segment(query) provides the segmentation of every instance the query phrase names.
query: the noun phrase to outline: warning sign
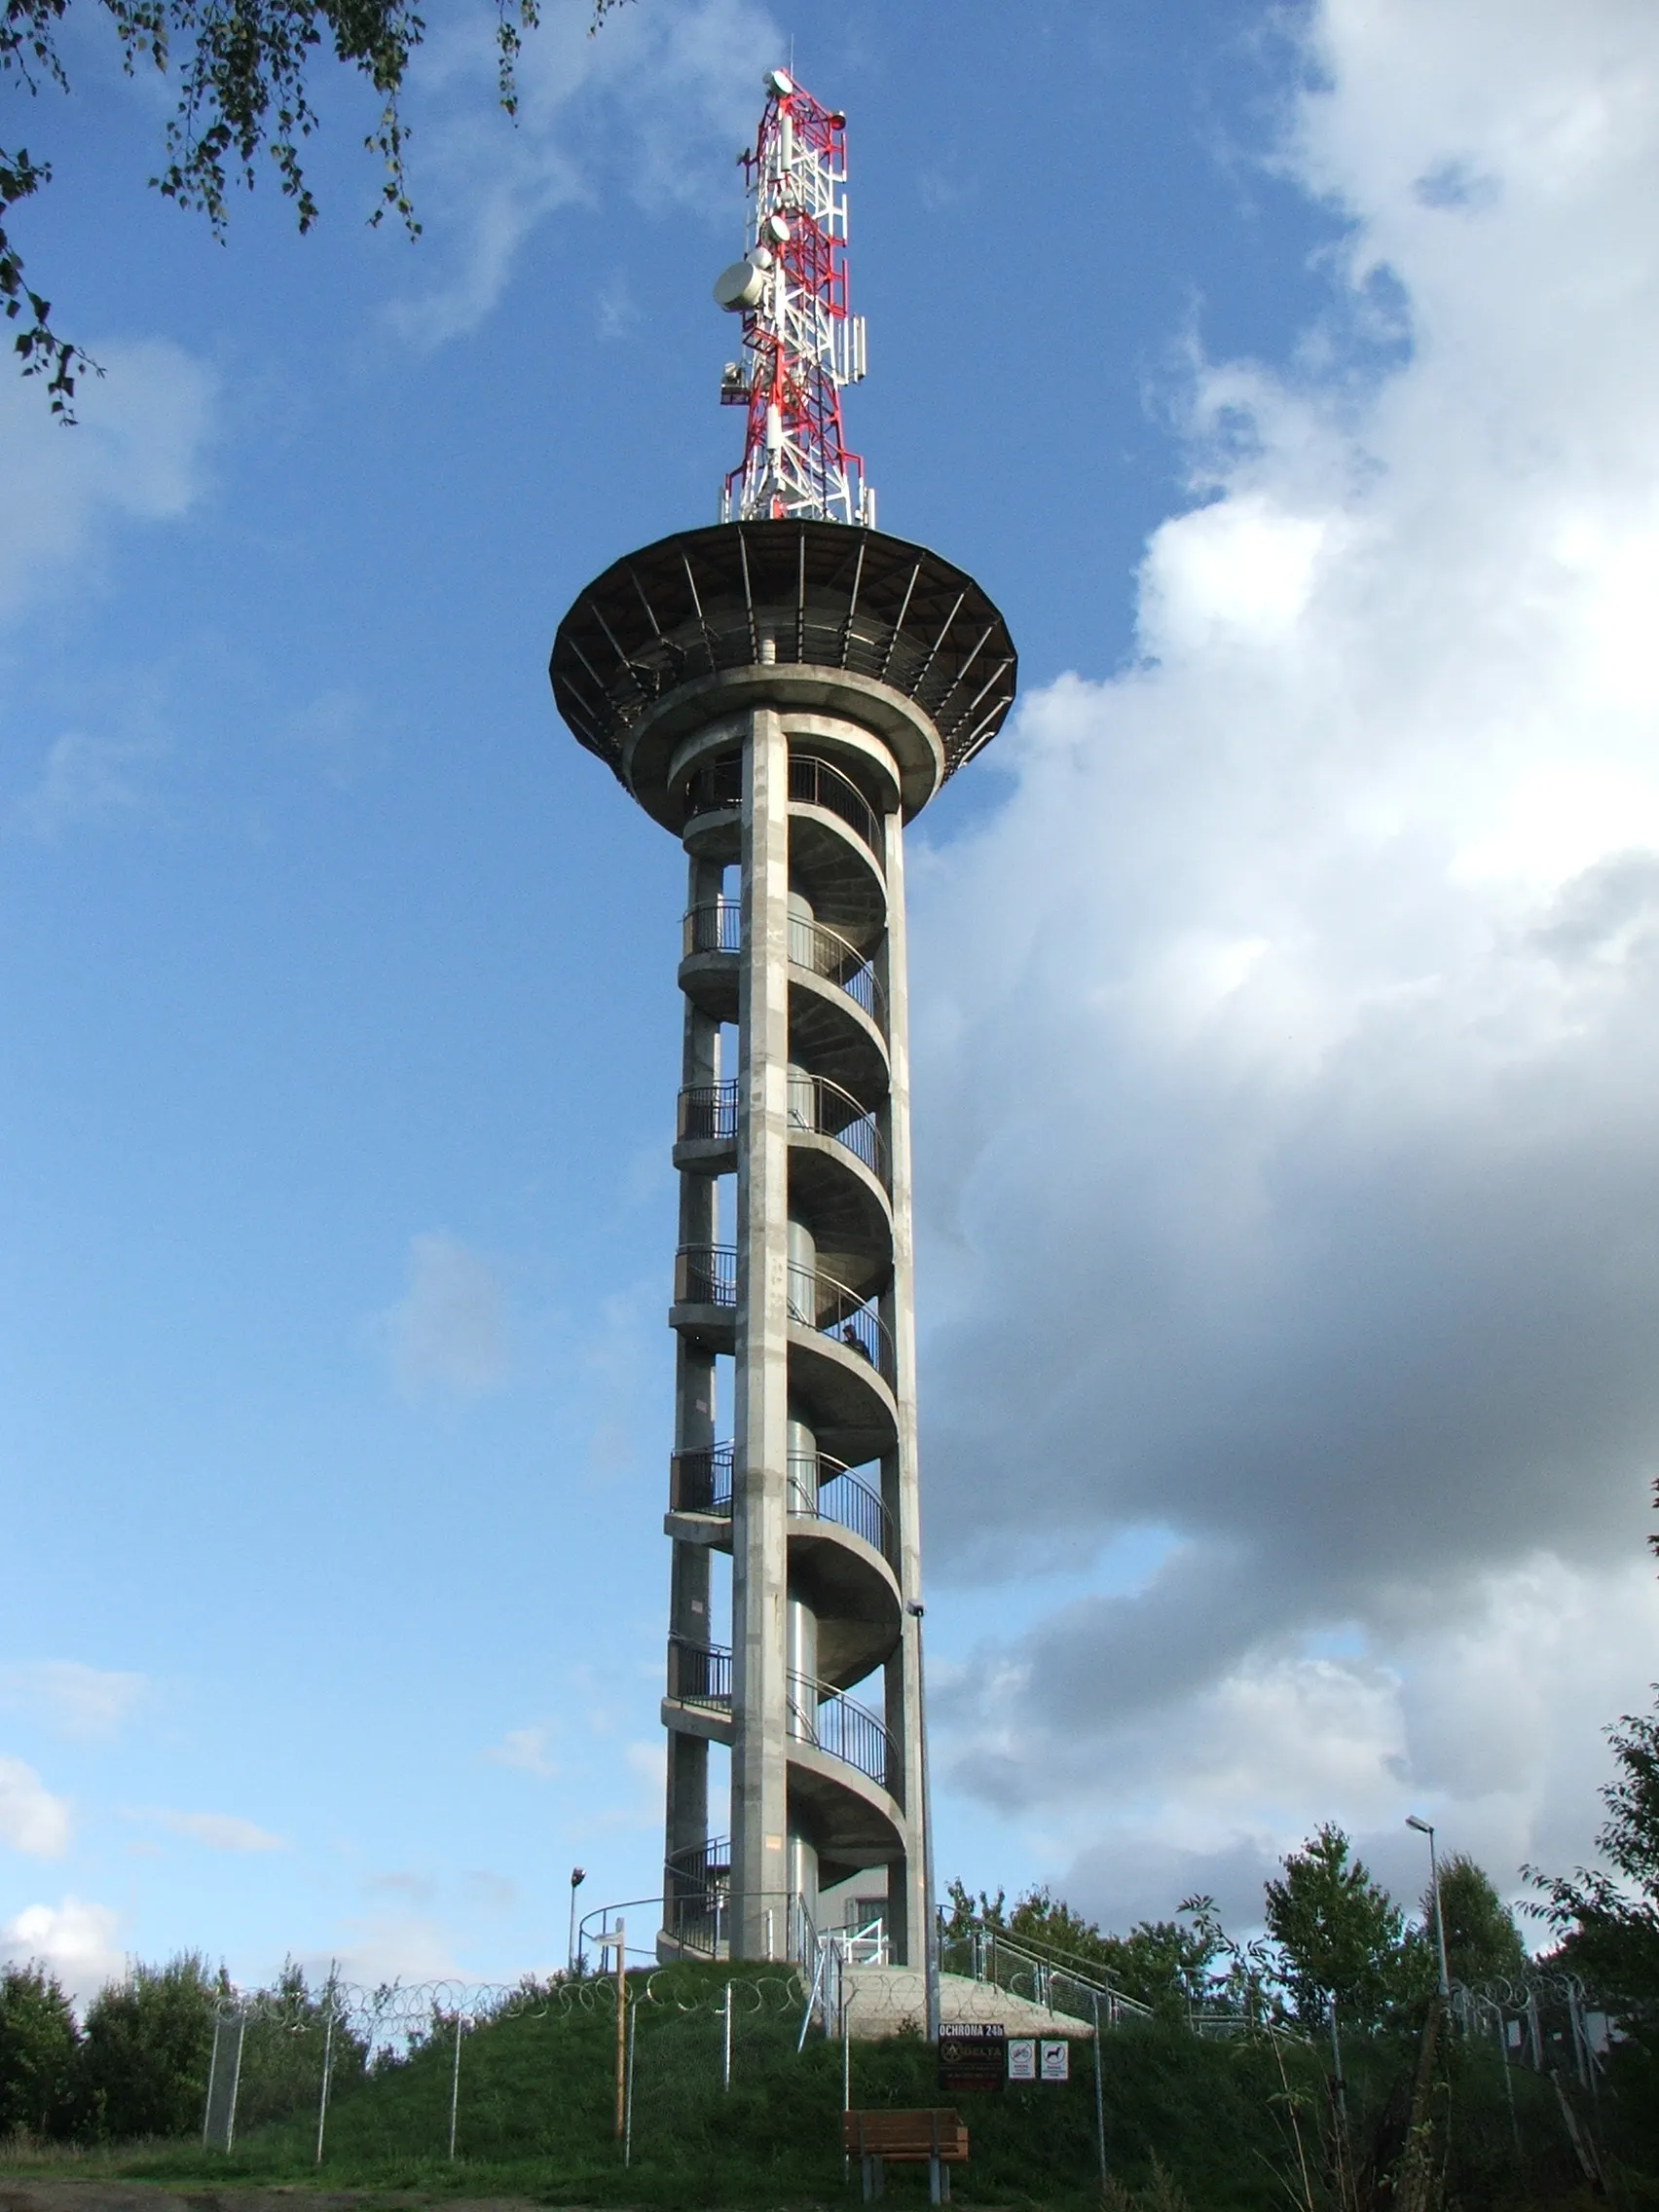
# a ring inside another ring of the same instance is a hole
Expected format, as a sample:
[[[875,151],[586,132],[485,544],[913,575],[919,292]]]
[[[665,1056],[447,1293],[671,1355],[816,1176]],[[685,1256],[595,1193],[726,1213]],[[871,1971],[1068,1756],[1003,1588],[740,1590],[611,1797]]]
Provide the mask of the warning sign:
[[[1037,2046],[1034,2038],[1010,2039],[1007,2046],[1007,2077],[1012,2082],[1031,2082],[1037,2080]]]
[[[1006,2029],[1003,2023],[977,2022],[940,2023],[939,2049],[939,2085],[941,2092],[953,2093],[977,2090],[1002,2090],[1006,2077]]]
[[[1041,2079],[1045,2082],[1065,2082],[1069,2080],[1069,2042],[1066,2038],[1041,2041],[1039,2054]]]

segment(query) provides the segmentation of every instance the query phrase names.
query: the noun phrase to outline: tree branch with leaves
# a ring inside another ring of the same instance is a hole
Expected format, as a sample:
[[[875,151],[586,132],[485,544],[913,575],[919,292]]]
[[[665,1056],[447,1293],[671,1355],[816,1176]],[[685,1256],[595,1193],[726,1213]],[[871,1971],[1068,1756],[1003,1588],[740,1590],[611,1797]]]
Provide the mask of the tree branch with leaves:
[[[151,68],[177,81],[178,97],[166,130],[163,167],[148,183],[179,205],[204,214],[216,238],[226,235],[232,185],[252,189],[262,149],[275,166],[282,195],[294,203],[300,232],[310,231],[320,213],[306,178],[301,149],[319,126],[311,89],[313,62],[327,55],[364,79],[380,101],[379,119],[362,143],[382,160],[383,177],[370,224],[394,213],[412,238],[420,234],[404,165],[409,132],[400,105],[405,79],[426,26],[410,0],[80,0],[109,18],[128,75]],[[81,346],[55,326],[51,301],[25,277],[23,260],[11,236],[10,213],[52,182],[52,166],[20,146],[14,154],[0,147],[0,297],[9,320],[22,325],[13,341],[24,377],[44,377],[52,414],[69,424],[78,378],[96,368]],[[73,0],[0,0],[0,75],[30,95],[70,87],[56,35]],[[539,0],[490,0],[495,9],[498,102],[509,118],[517,113],[517,67],[525,35],[539,23]],[[591,30],[622,0],[594,0]]]

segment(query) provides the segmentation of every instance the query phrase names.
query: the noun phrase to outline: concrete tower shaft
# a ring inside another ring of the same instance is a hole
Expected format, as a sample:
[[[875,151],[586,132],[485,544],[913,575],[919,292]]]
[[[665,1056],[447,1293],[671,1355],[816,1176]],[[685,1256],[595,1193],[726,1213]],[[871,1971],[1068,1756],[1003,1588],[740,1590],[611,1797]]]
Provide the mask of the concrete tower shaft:
[[[678,1382],[666,1531],[674,1541],[664,1720],[669,1736],[663,1951],[799,1957],[832,1889],[880,1895],[895,1958],[920,1964],[927,1912],[916,1602],[920,1593],[903,826],[999,726],[1013,700],[1016,660],[1002,618],[970,578],[927,551],[854,526],[766,520],[682,534],[622,560],[579,596],[559,629],[550,672],[561,715],[687,853],[688,888],[680,964],[685,1032],[675,1151],[682,1197],[672,1302]],[[709,1745],[730,1746],[730,1834],[710,1835]],[[730,1645],[712,1637],[721,1557],[730,1556]]]

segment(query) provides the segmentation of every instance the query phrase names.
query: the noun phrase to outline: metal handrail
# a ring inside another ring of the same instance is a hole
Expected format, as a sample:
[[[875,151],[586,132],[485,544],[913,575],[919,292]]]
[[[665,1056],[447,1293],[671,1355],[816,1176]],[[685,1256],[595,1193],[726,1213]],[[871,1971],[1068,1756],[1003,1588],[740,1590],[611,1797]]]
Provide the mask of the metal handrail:
[[[685,913],[682,925],[682,957],[712,953],[736,954],[741,948],[741,907],[738,902],[720,899],[694,906]]]
[[[866,1300],[830,1277],[792,1263],[788,1270],[788,1308],[790,1319],[841,1343],[866,1359],[891,1386],[896,1382],[896,1362],[892,1338],[872,1300]]]
[[[734,1449],[730,1442],[707,1448],[675,1452],[671,1456],[671,1510],[729,1519],[732,1510]]]
[[[847,940],[822,924],[792,913],[789,922],[789,955],[792,962],[839,986],[883,1029],[886,1022],[885,993],[870,961]]]
[[[789,796],[793,802],[816,805],[838,816],[852,827],[878,859],[884,858],[880,820],[856,786],[842,771],[816,756],[791,754],[789,765]]]
[[[728,1836],[709,1839],[701,1844],[684,1847],[665,1859],[665,1872],[677,1881],[693,1882],[706,1889],[718,1884],[723,1887],[731,1872],[731,1840]]]
[[[889,1187],[884,1142],[875,1114],[838,1085],[826,1077],[791,1072],[788,1085],[789,1116],[791,1127],[829,1137],[845,1148],[877,1177],[884,1187]],[[733,1109],[735,1132],[735,1084]]]
[[[896,1382],[896,1361],[891,1334],[871,1299],[866,1299],[829,1275],[791,1263],[788,1270],[788,1311],[790,1320],[838,1341],[866,1359],[891,1386]],[[738,1251],[734,1246],[694,1244],[682,1246],[676,1254],[674,1304],[735,1308],[738,1301]]]
[[[684,1086],[679,1093],[677,1133],[679,1141],[699,1140],[724,1141],[735,1138],[737,1124],[738,1084],[733,1080]]]
[[[821,1519],[858,1535],[892,1563],[894,1556],[891,1517],[883,1499],[873,1487],[826,1456],[791,1456],[789,1459],[789,1512],[796,1517]]]
[[[881,820],[850,778],[827,760],[814,756],[791,754],[789,764],[789,796],[792,802],[816,805],[849,823],[878,860],[884,858]],[[741,756],[731,755],[700,767],[688,782],[685,803],[685,820],[689,822],[708,812],[735,810],[743,804],[743,764]]]
[[[793,963],[843,989],[880,1027],[886,1026],[886,996],[870,960],[840,934],[804,916],[789,916],[789,957]],[[687,910],[682,919],[682,958],[703,954],[736,954],[742,950],[742,912],[740,903],[722,899],[701,903]]]
[[[701,767],[691,778],[686,793],[685,818],[687,822],[705,813],[740,808],[743,800],[743,762],[740,755],[731,755]]]
[[[890,1561],[894,1558],[891,1518],[886,1504],[874,1487],[827,1456],[791,1455],[788,1461],[788,1510],[792,1516],[825,1521],[856,1534]],[[728,1519],[733,1512],[734,1446],[729,1442],[671,1454],[670,1511]]]
[[[674,1303],[733,1308],[737,1303],[737,1250],[734,1246],[690,1244],[682,1246],[676,1254]]]
[[[730,1648],[704,1644],[671,1634],[668,1640],[668,1697],[680,1703],[719,1712],[729,1711],[732,1701],[732,1673],[733,1655]]]
[[[847,1763],[896,1796],[900,1795],[901,1769],[895,1743],[883,1720],[834,1686],[793,1672],[786,1677],[791,1735]]]

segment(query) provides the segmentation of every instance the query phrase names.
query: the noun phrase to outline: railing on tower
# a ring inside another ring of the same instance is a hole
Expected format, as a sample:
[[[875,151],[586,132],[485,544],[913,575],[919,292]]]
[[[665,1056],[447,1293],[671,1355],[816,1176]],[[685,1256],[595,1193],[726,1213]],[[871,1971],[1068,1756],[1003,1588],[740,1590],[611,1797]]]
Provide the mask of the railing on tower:
[[[741,807],[743,798],[743,765],[741,756],[732,755],[698,768],[691,778],[686,791],[685,817],[687,822],[711,812],[734,810]]]
[[[870,960],[843,936],[822,924],[792,913],[789,923],[789,954],[791,962],[840,987],[878,1026],[886,1027],[886,996]]]
[[[793,1516],[823,1520],[856,1534],[893,1564],[895,1556],[890,1514],[878,1491],[838,1462],[823,1455],[791,1455],[788,1463],[789,1511]]]
[[[710,1645],[673,1635],[668,1640],[668,1697],[681,1704],[722,1713],[731,1711],[733,1655],[729,1647]]]
[[[671,1484],[670,1510],[728,1519],[732,1511],[734,1447],[729,1442],[708,1448],[677,1452],[671,1456]]]
[[[721,899],[694,906],[683,916],[682,937],[682,957],[688,958],[699,954],[734,954],[741,950],[741,909],[738,903]]]
[[[789,918],[789,958],[795,965],[842,989],[879,1027],[886,1027],[886,995],[870,959],[839,933],[806,917],[793,914]],[[713,954],[734,955],[742,950],[741,905],[736,902],[723,899],[695,905],[684,914],[682,924],[682,958]]]
[[[739,1088],[735,1080],[686,1086],[680,1090],[677,1128],[678,1141],[730,1141],[736,1137]]]
[[[817,756],[791,753],[789,762],[789,798],[793,803],[814,805],[838,817],[855,830],[877,860],[885,859],[881,819],[852,780],[830,762]],[[743,763],[740,756],[728,756],[697,769],[686,788],[685,818],[687,823],[712,812],[739,810],[743,801]]]
[[[684,1948],[716,1957],[729,1940],[731,1851],[730,1838],[720,1837],[678,1851],[665,1861],[665,1921],[669,1930]]]
[[[680,1247],[676,1257],[674,1302],[678,1305],[696,1305],[734,1308],[737,1302],[737,1248],[719,1245],[689,1244]]]
[[[788,1305],[790,1320],[830,1338],[863,1356],[891,1386],[896,1381],[896,1365],[892,1337],[872,1299],[865,1298],[826,1274],[791,1263],[788,1272]]]
[[[817,756],[791,754],[789,765],[789,794],[792,802],[815,805],[839,817],[852,827],[878,860],[884,857],[881,822],[855,784],[841,771]]]
[[[788,1111],[791,1129],[824,1136],[839,1144],[890,1189],[886,1151],[877,1115],[839,1085],[828,1078],[793,1072],[788,1084]],[[684,1086],[678,1095],[677,1141],[731,1142],[736,1139],[739,1108],[738,1084],[735,1079]]]
[[[892,1564],[896,1561],[891,1515],[877,1489],[828,1455],[790,1455],[788,1462],[788,1511],[793,1517],[827,1523],[859,1536]],[[729,1520],[733,1511],[734,1447],[730,1442],[677,1452],[671,1456],[670,1511]]]
[[[792,1128],[826,1136],[840,1144],[875,1175],[885,1188],[888,1184],[886,1151],[876,1116],[840,1086],[826,1077],[791,1072],[788,1089],[788,1111]]]
[[[787,1677],[790,1735],[848,1764],[897,1797],[902,1794],[902,1770],[897,1747],[883,1720],[834,1686],[793,1672]]]

